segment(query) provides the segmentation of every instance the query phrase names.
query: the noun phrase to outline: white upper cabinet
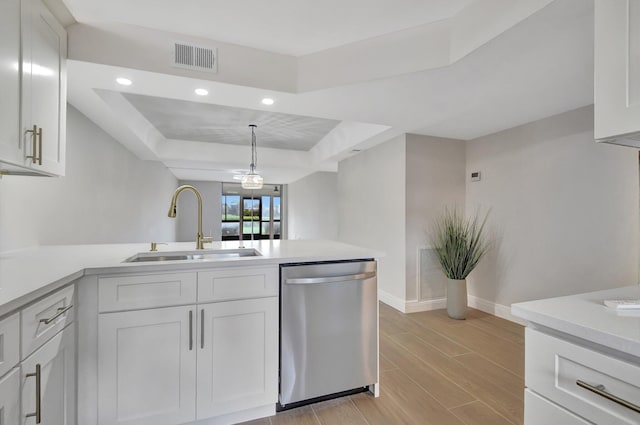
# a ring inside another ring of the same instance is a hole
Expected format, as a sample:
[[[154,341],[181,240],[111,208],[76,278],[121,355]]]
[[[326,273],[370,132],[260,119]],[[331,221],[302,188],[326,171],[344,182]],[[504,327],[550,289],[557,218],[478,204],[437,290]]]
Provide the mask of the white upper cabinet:
[[[640,0],[595,0],[595,124],[594,133],[595,140],[636,147],[640,147]]]
[[[19,72],[20,50],[20,0],[3,0],[0,4],[0,94],[0,151],[0,159],[10,164],[17,165],[23,164],[24,156],[21,146],[20,133],[20,76]]]
[[[67,54],[67,37],[64,29],[40,0],[22,0],[22,7],[22,127],[22,135],[27,166],[39,171],[56,175],[64,175],[65,167],[66,82],[65,62]]]
[[[0,6],[0,91],[2,98],[0,105],[0,173],[42,175],[65,175],[66,90],[66,73],[67,37],[65,31],[41,0],[3,0]]]

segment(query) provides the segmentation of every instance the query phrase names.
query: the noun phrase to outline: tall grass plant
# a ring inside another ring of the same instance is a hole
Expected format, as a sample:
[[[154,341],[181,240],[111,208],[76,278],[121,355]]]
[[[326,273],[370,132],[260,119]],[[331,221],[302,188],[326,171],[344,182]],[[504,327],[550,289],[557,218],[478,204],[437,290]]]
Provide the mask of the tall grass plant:
[[[442,269],[448,279],[463,280],[468,276],[491,246],[484,232],[489,211],[481,221],[477,212],[472,218],[467,218],[455,208],[448,208],[435,220],[430,237],[432,246],[435,250]]]

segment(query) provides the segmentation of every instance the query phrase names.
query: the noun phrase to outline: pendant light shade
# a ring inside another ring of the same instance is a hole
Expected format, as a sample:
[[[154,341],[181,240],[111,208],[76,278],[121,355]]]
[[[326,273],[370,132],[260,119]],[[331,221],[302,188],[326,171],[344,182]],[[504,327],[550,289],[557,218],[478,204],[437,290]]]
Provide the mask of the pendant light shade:
[[[242,177],[241,185],[243,189],[261,189],[263,186],[263,177],[258,174],[252,173],[254,174],[250,173]]]
[[[252,135],[251,142],[251,154],[252,154],[250,166],[250,171],[246,175],[242,176],[241,185],[243,189],[261,189],[263,186],[263,179],[260,175],[255,172],[255,170],[257,163],[257,159],[256,140],[255,131],[256,125],[252,124],[248,126],[251,128]]]

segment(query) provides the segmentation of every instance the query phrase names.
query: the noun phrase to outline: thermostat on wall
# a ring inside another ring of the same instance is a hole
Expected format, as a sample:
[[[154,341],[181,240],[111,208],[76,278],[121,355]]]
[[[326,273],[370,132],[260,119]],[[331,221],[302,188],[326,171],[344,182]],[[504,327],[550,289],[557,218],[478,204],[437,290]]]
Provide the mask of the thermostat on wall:
[[[481,172],[479,171],[474,171],[476,172],[471,172],[471,181],[480,181],[481,179]]]

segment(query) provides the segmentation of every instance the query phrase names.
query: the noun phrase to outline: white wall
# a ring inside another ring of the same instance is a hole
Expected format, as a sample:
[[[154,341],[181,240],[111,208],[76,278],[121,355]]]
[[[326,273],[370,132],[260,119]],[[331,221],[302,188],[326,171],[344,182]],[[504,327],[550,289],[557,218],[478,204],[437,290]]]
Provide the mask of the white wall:
[[[417,271],[419,247],[429,246],[428,233],[435,218],[447,207],[459,207],[464,212],[465,190],[465,156],[466,142],[458,140],[407,134],[406,139],[406,280],[406,300],[418,300],[418,278]],[[444,286],[440,288],[431,288],[430,293],[444,297]]]
[[[61,178],[5,176],[0,180],[0,252],[38,245],[143,242],[175,239],[175,223],[167,217],[168,206],[177,181],[162,164],[139,160],[74,108],[68,105],[66,176]]]
[[[371,248],[385,252],[386,256],[380,259],[378,266],[378,280],[379,290],[401,300],[405,299],[406,282],[405,277],[405,177],[406,163],[405,136],[403,135],[340,162],[338,169],[338,239],[344,242]]]
[[[578,293],[638,283],[638,151],[630,148],[595,143],[593,139],[593,107],[586,107],[474,140],[468,143],[466,162],[467,176],[473,171],[482,171],[481,182],[467,182],[466,196],[467,212],[471,214],[478,205],[491,208],[490,223],[495,241],[495,248],[469,277],[469,294],[506,306],[514,302]]]
[[[202,227],[204,236],[208,236],[212,235],[215,241],[221,241],[221,207],[222,183],[218,182],[192,181],[180,181],[178,185],[192,185],[198,190],[202,198],[203,208]],[[183,191],[179,196],[177,204],[177,228],[176,241],[195,241],[197,233],[197,199],[194,193],[190,191]],[[167,202],[167,211],[168,213],[169,202]]]
[[[334,240],[338,238],[338,189],[337,185],[338,179],[337,173],[327,172],[317,172],[288,185],[288,234],[290,239],[321,239]]]

